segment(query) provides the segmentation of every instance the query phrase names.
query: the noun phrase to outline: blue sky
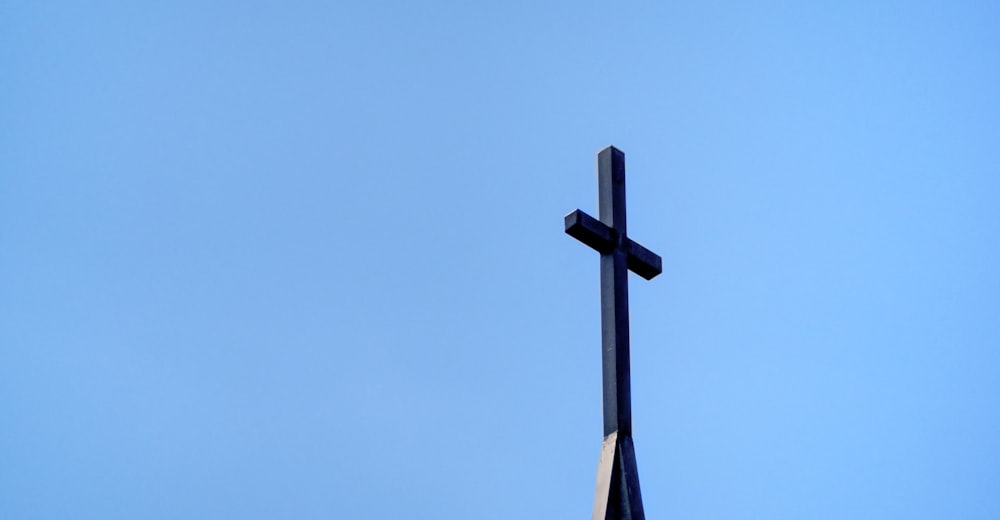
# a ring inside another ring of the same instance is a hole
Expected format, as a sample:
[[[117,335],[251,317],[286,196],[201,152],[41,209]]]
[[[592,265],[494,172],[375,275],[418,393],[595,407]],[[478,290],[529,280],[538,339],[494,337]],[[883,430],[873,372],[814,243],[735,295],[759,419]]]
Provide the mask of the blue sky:
[[[610,143],[627,153],[630,235],[664,257],[664,274],[650,282],[631,277],[634,438],[646,511],[651,519],[1000,518],[1000,31],[1000,9],[986,2],[673,3],[669,2],[160,2],[156,3],[11,1],[0,7],[0,515],[12,519],[117,518],[586,518],[590,513],[601,434],[598,268],[597,255],[562,232],[562,215],[575,208],[596,211],[595,153]]]

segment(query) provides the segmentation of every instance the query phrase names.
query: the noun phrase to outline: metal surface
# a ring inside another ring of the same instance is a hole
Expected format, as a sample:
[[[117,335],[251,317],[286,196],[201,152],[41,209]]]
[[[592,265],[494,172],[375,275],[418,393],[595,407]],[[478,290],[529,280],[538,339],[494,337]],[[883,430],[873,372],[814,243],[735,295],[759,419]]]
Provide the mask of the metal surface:
[[[662,258],[627,237],[625,193],[625,170],[624,153],[613,147],[608,147],[598,153],[598,220],[577,209],[564,218],[566,232],[600,253],[604,438],[598,472],[593,514],[593,520],[644,520],[632,435],[630,387],[630,360],[627,275],[630,270],[648,280],[662,272]]]

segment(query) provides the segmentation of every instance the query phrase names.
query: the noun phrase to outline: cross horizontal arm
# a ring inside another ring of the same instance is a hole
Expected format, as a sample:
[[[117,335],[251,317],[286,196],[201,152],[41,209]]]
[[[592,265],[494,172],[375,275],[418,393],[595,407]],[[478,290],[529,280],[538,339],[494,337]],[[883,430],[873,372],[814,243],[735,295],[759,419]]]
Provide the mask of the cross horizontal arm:
[[[661,257],[631,239],[626,239],[627,261],[627,268],[647,280],[651,280],[662,272],[662,262]]]
[[[616,246],[616,240],[614,230],[598,220],[578,209],[565,216],[564,220],[566,233],[601,253],[606,254],[614,250]],[[624,243],[627,260],[627,268],[645,279],[650,280],[662,272],[662,258],[626,236]]]
[[[612,229],[598,220],[578,209],[565,216],[564,220],[566,233],[603,254],[612,251],[616,245]]]

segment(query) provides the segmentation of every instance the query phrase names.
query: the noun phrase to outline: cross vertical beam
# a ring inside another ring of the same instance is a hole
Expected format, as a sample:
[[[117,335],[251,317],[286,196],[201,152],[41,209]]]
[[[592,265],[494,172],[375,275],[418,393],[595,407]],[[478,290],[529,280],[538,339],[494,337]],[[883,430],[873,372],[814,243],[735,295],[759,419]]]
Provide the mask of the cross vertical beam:
[[[631,435],[630,373],[629,324],[627,274],[627,253],[622,241],[626,237],[625,166],[623,152],[613,147],[608,147],[598,153],[598,213],[600,222],[613,230],[615,249],[600,256],[603,390],[604,422],[604,436],[617,431],[622,435]]]
[[[600,252],[604,440],[599,465],[592,520],[644,520],[632,434],[630,379],[630,355],[627,271],[632,271],[649,280],[662,272],[662,258],[627,237],[624,152],[609,146],[598,153],[598,220],[577,209],[564,218],[565,232]]]

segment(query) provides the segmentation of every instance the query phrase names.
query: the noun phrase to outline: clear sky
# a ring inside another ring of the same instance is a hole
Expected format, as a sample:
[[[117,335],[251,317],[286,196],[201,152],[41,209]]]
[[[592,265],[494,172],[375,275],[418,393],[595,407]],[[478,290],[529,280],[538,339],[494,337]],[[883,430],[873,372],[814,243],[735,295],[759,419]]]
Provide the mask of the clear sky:
[[[664,274],[650,282],[631,276],[635,440],[645,508],[650,519],[997,519],[1000,514],[1000,9],[992,2],[684,2],[148,2],[11,0],[0,6],[0,519],[589,518],[601,438],[598,255],[563,233],[562,215],[576,208],[596,211],[595,153],[611,143],[627,153],[630,235],[664,258]]]

